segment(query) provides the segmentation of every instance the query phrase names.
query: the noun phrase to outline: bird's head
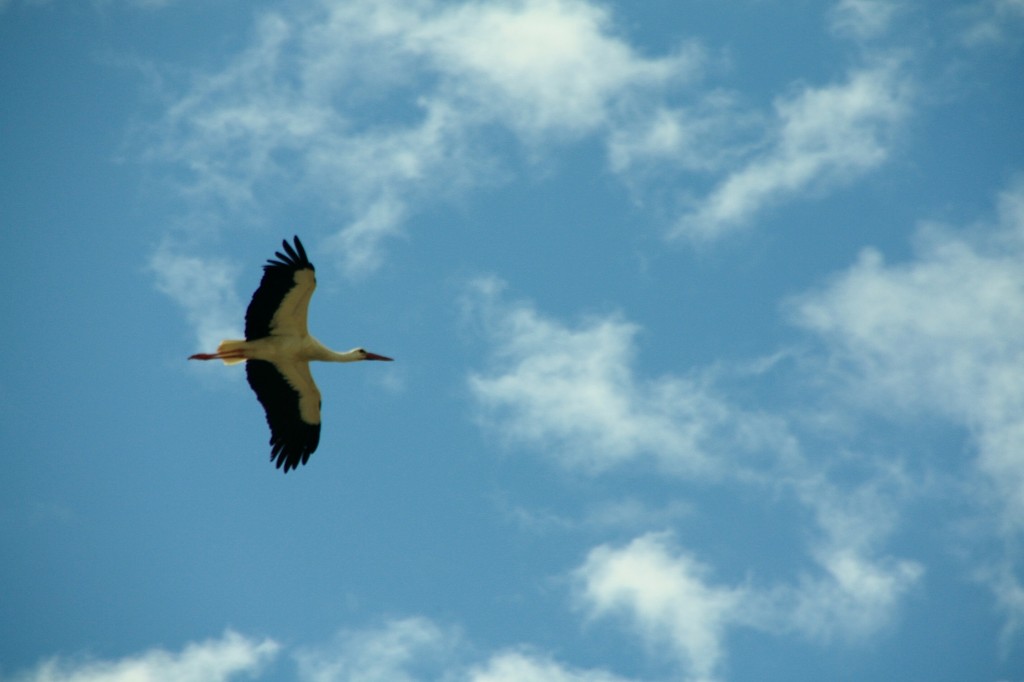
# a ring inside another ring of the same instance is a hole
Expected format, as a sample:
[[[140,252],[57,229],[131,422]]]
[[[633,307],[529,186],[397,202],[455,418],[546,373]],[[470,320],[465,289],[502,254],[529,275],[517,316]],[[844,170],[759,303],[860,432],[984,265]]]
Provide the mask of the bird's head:
[[[357,360],[393,361],[392,358],[376,354],[368,351],[362,348],[357,348],[350,352],[356,357]]]

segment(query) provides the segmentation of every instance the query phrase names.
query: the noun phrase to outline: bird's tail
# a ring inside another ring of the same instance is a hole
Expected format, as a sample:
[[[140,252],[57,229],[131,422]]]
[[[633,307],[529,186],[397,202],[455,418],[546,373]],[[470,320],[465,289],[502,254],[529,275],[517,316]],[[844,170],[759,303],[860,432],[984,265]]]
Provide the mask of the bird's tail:
[[[217,356],[227,365],[237,364],[246,360],[245,352],[246,340],[223,340],[219,345],[217,349]]]
[[[190,360],[215,360],[219,359],[228,365],[240,363],[248,359],[247,354],[247,341],[243,340],[224,340],[219,345],[216,353],[196,353],[189,357]]]

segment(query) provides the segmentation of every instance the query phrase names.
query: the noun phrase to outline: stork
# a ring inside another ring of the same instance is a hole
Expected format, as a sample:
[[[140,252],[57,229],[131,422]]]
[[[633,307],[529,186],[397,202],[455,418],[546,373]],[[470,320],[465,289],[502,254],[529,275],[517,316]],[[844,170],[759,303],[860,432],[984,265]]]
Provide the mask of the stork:
[[[282,240],[284,252],[275,252],[277,259],[268,259],[260,285],[254,293],[245,315],[245,340],[223,340],[214,353],[196,353],[189,360],[221,360],[227,365],[245,362],[248,382],[264,409],[270,430],[271,460],[286,472],[305,464],[318,445],[321,427],[321,395],[310,372],[309,362],[314,360],[327,362],[388,361],[393,359],[358,348],[345,352],[336,352],[326,347],[309,334],[307,327],[308,306],[316,286],[315,271],[299,238],[294,236],[294,246]]]

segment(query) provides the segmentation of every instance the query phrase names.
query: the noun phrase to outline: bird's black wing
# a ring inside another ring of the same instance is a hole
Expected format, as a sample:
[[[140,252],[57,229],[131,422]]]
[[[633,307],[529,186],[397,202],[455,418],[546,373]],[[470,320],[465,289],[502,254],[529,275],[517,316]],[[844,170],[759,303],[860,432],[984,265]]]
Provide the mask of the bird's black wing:
[[[289,378],[273,363],[260,360],[250,360],[245,364],[248,382],[263,406],[271,433],[271,458],[279,469],[282,465],[285,473],[307,462],[311,453],[317,449],[321,432],[320,416],[320,395],[308,371],[308,364],[302,363],[301,368],[293,367],[290,373],[300,375]],[[304,383],[308,376],[308,384]]]
[[[307,333],[306,322],[309,301],[315,288],[315,268],[309,261],[301,241],[295,235],[294,247],[286,241],[282,241],[284,252],[274,252],[278,259],[269,259],[264,267],[264,273],[259,286],[254,293],[246,313],[245,336],[248,341],[265,337],[275,332],[303,335]]]

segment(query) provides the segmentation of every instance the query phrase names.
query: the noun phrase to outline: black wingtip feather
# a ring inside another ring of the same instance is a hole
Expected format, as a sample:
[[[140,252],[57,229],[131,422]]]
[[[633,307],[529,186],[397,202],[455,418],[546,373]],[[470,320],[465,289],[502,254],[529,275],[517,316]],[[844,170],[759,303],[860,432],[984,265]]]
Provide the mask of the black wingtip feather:
[[[285,240],[282,241],[284,252],[279,251],[275,251],[275,255],[277,259],[268,259],[266,264],[263,266],[265,271],[277,268],[285,268],[302,269],[307,268],[315,270],[313,266],[309,261],[305,250],[298,236],[293,236],[294,243],[294,247]]]
[[[265,337],[270,333],[270,324],[276,310],[282,299],[295,285],[295,273],[304,270],[315,271],[298,236],[294,236],[294,248],[287,241],[283,241],[284,252],[275,252],[276,259],[268,259],[263,267],[264,273],[259,286],[254,294],[246,313],[246,321],[245,332],[247,340]]]
[[[264,409],[271,436],[269,443],[271,447],[270,458],[277,468],[287,472],[307,463],[311,454],[317,450],[320,437],[320,424],[310,424],[303,421],[299,412],[297,392],[288,383],[272,363],[260,360],[251,360],[246,363],[247,380]]]
[[[302,261],[309,262],[304,248],[302,244],[297,235],[293,235],[294,244],[300,260]]]

